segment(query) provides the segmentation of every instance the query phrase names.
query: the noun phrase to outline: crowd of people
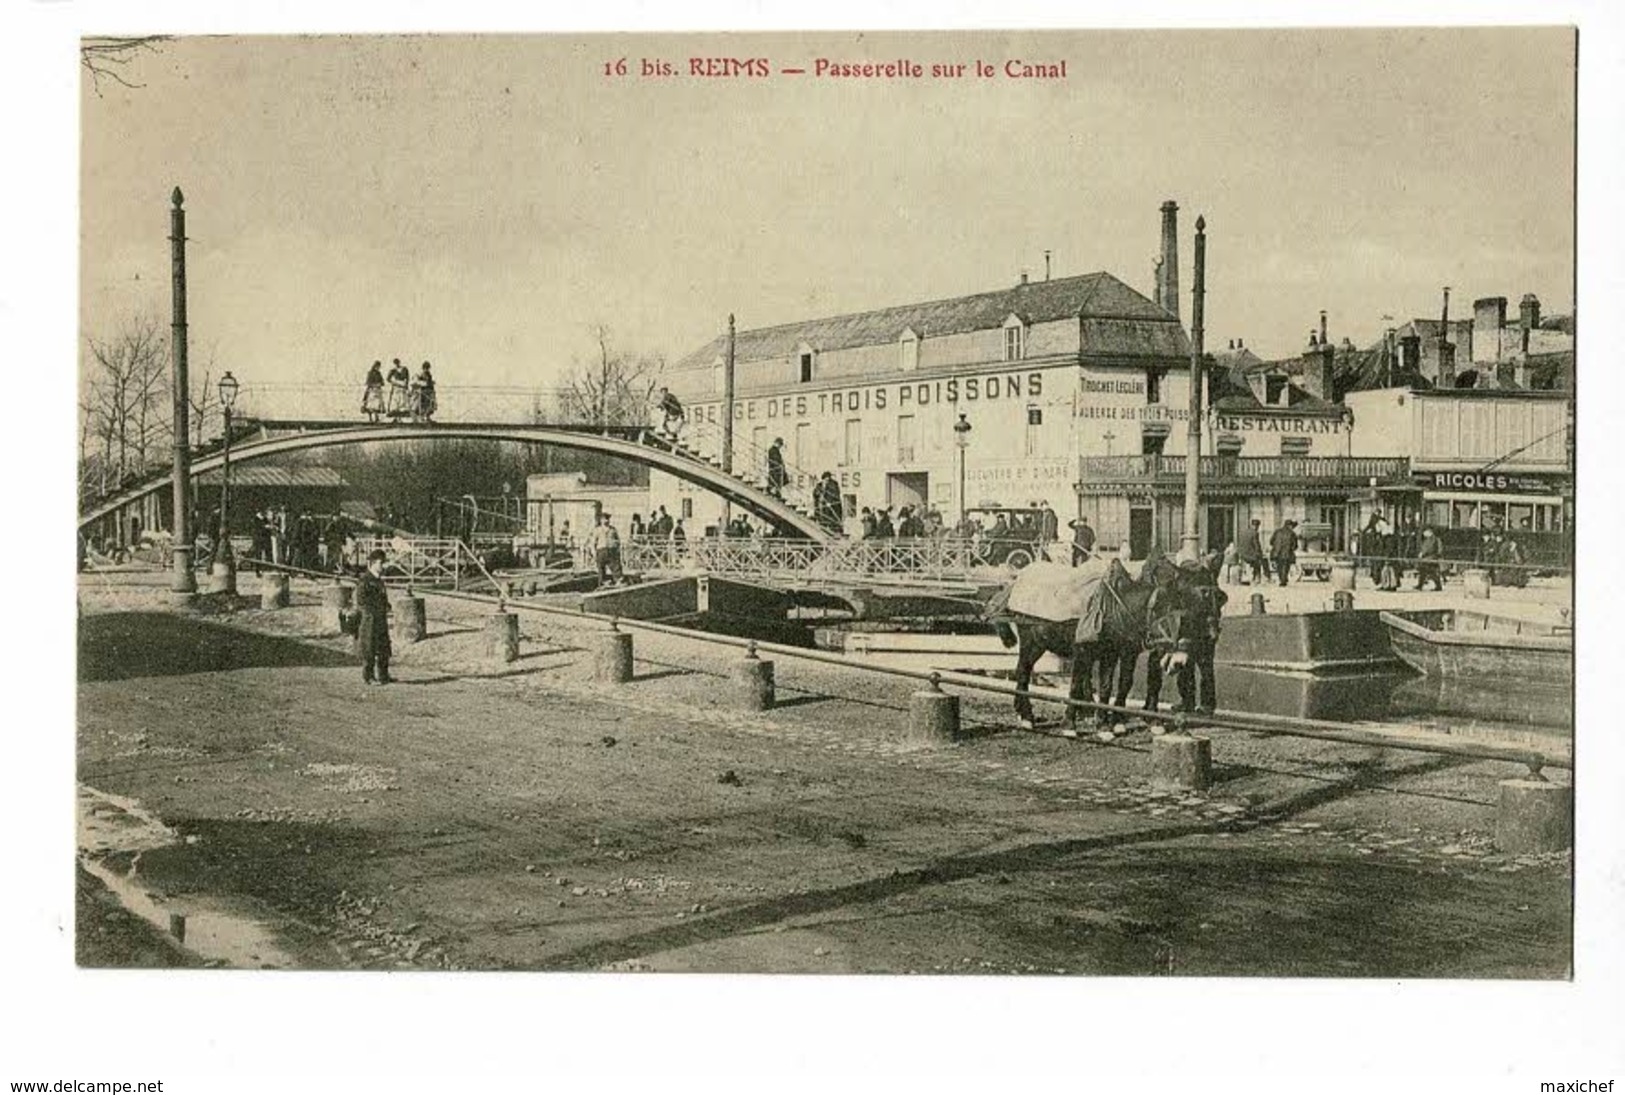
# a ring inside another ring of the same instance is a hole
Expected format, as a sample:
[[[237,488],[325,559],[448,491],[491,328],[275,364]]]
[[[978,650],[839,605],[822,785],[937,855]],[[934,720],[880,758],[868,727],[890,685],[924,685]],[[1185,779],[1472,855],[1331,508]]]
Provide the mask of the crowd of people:
[[[1365,526],[1351,538],[1347,553],[1358,569],[1366,570],[1378,591],[1400,591],[1406,574],[1415,571],[1414,590],[1442,590],[1442,570],[1447,563],[1469,564],[1485,568],[1493,585],[1526,586],[1530,572],[1517,537],[1498,524],[1483,532],[1469,557],[1446,558],[1443,540],[1437,529],[1408,520],[1396,529],[1381,511],[1371,513]],[[1286,519],[1265,540],[1259,519],[1254,518],[1226,549],[1224,573],[1237,583],[1257,585],[1271,580],[1286,586],[1303,544],[1297,520]]]
[[[323,515],[301,510],[290,513],[286,505],[267,508],[256,513],[251,533],[250,564],[269,563],[313,571],[336,571],[361,568],[363,562],[357,555],[357,535],[361,530],[357,524],[343,515]],[[259,573],[261,568],[256,564],[254,572]]]
[[[394,421],[409,418],[415,421],[430,421],[437,408],[436,388],[430,362],[423,361],[415,378],[399,358],[394,358],[392,366],[386,375],[380,361],[374,361],[365,378],[361,410],[370,421],[375,423],[387,419]]]

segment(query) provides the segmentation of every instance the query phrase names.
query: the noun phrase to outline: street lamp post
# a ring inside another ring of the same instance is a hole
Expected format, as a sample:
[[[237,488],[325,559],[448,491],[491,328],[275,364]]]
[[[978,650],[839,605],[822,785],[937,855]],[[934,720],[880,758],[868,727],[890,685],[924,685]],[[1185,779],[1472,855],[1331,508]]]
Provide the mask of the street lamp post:
[[[958,449],[959,495],[959,524],[962,529],[966,525],[966,452],[968,445],[968,438],[972,428],[964,413],[960,413],[953,427],[956,437],[956,444]]]
[[[227,370],[218,382],[218,393],[222,409],[224,441],[220,506],[215,557],[211,570],[211,591],[236,594],[236,580],[234,560],[231,546],[229,520],[230,458],[232,434],[232,408],[240,386],[231,373]]]

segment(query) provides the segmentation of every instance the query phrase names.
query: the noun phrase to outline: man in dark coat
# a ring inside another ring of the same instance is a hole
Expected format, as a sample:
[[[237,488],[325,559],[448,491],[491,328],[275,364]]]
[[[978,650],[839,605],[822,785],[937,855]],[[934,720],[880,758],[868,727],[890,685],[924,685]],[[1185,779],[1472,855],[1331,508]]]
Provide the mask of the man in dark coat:
[[[1058,516],[1046,500],[1042,503],[1039,516],[1039,529],[1041,541],[1040,547],[1045,547],[1058,541]]]
[[[843,506],[839,485],[835,480],[831,472],[825,471],[814,489],[814,517],[817,522],[832,534],[838,535],[842,530]]]
[[[782,438],[776,438],[767,452],[767,492],[775,498],[782,498],[784,488],[790,481],[782,449],[783,443]]]
[[[1439,560],[1442,555],[1442,547],[1439,538],[1430,527],[1423,529],[1417,555],[1417,579],[1416,590],[1422,590],[1425,584],[1431,581],[1436,591],[1442,591]]]
[[[1250,584],[1258,585],[1264,580],[1265,562],[1259,520],[1254,517],[1249,525],[1238,533],[1236,541],[1236,559],[1250,569]]]
[[[373,550],[368,557],[367,568],[358,581],[355,594],[355,605],[360,617],[357,644],[363,663],[363,682],[385,685],[393,682],[389,672],[391,653],[389,630],[390,607],[387,590],[381,577],[386,554],[381,550]]]
[[[1072,547],[1072,565],[1077,566],[1080,562],[1089,558],[1095,545],[1096,535],[1085,517],[1080,517],[1069,523],[1074,532]]]
[[[1286,586],[1291,568],[1294,564],[1298,539],[1295,530],[1298,522],[1288,519],[1272,533],[1270,549],[1271,558],[1280,586]]]

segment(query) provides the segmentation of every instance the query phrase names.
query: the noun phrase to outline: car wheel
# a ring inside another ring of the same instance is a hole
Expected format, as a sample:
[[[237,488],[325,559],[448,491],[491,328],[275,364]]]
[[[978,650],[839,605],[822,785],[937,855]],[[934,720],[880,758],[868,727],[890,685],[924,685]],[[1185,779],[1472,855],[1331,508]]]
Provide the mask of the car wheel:
[[[1005,560],[1006,565],[1013,570],[1023,569],[1033,561],[1033,555],[1025,549],[1015,549],[1009,553]]]

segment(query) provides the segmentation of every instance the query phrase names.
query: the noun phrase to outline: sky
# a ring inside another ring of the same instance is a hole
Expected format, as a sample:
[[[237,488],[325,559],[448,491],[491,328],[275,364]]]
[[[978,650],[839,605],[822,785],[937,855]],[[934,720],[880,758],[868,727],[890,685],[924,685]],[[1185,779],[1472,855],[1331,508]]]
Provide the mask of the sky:
[[[1573,308],[1574,37],[1567,29],[1441,30],[384,37],[193,37],[174,40],[130,66],[131,88],[83,79],[80,334],[103,337],[139,312],[169,319],[168,203],[174,185],[187,195],[191,348],[250,383],[350,382],[375,358],[432,359],[442,384],[553,385],[604,323],[618,348],[679,359],[722,331],[731,311],[743,329],[985,291],[1043,275],[1046,248],[1056,277],[1105,269],[1150,296],[1162,200],[1180,203],[1181,315],[1189,322],[1194,218],[1207,218],[1207,347],[1239,337],[1265,357],[1295,354],[1324,307],[1333,337],[1369,344],[1391,317],[1437,316],[1442,286],[1452,285],[1452,315],[1466,315],[1474,297],[1537,293],[1548,315]],[[994,78],[844,79],[780,73],[822,59],[994,65]],[[689,58],[765,58],[768,78],[688,77]],[[1001,75],[1009,59],[1067,63],[1066,80],[1017,80]],[[670,61],[682,76],[640,77],[642,59]],[[605,64],[624,56],[629,75],[605,75]]]

